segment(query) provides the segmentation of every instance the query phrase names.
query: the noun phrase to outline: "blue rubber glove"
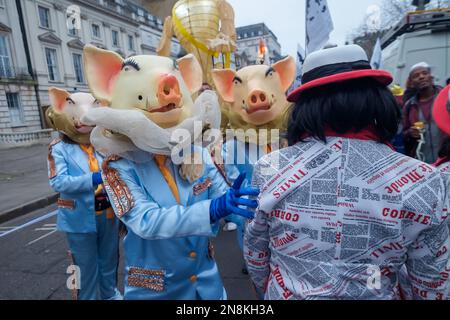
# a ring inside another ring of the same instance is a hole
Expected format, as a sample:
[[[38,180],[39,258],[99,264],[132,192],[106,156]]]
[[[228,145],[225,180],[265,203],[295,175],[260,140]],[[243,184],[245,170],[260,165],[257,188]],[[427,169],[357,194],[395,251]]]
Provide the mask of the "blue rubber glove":
[[[224,195],[219,198],[212,200],[210,208],[210,219],[211,223],[214,223],[225,217],[229,216],[231,214],[235,214],[248,219],[254,219],[254,212],[240,208],[238,206],[244,206],[255,209],[259,206],[256,200],[244,199],[243,196],[252,196],[257,197],[260,192],[258,189],[252,188],[241,188],[246,176],[246,173],[242,173],[235,181],[232,187]]]
[[[92,178],[93,186],[97,186],[101,184],[103,184],[103,180],[102,177],[101,172],[96,172],[92,174]]]

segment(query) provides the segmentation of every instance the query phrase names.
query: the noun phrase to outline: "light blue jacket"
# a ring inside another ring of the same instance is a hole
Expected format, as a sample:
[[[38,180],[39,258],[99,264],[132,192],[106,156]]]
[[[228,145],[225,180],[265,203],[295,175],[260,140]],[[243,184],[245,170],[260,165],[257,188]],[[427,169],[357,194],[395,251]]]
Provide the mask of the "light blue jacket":
[[[197,299],[212,300],[225,299],[226,296],[217,266],[215,262],[208,237],[216,235],[219,224],[211,225],[209,210],[211,200],[221,196],[227,191],[228,186],[213,164],[208,152],[202,151],[205,162],[203,178],[193,184],[186,181],[179,175],[179,166],[175,166],[169,159],[167,166],[171,170],[178,187],[180,198],[180,205],[176,200],[155,162],[151,154],[144,153],[144,160],[136,162],[124,159],[109,162],[106,171],[103,172],[106,188],[116,213],[129,230],[124,240],[126,276],[125,283],[125,299],[193,300]]]
[[[96,225],[95,202],[95,192],[92,180],[92,173],[89,168],[88,157],[84,151],[76,144],[71,144],[58,140],[51,143],[49,149],[48,163],[50,184],[53,189],[60,194],[60,198],[58,202],[59,209],[57,219],[57,227],[59,231],[74,233],[89,233],[97,231]],[[102,157],[96,153],[100,168],[102,163]]]
[[[263,147],[255,144],[246,143],[236,139],[234,139],[226,142],[223,146],[223,153],[222,155],[225,162],[225,170],[230,183],[233,183],[240,173],[246,172],[246,184],[251,184],[254,166],[259,159],[266,155],[266,152]]]

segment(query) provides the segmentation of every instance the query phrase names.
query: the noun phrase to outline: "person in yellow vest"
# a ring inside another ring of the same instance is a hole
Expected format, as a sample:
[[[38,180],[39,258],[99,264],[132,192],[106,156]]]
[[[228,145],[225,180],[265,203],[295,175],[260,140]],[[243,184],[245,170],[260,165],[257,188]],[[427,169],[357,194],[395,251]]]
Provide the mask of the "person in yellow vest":
[[[96,152],[90,142],[90,132],[94,129],[80,122],[81,117],[91,108],[101,107],[91,94],[79,93],[70,94],[66,91],[55,88],[50,88],[49,93],[51,105],[46,114],[48,123],[56,130],[60,132],[61,138],[54,141],[49,145],[48,162],[50,185],[55,191],[59,192],[57,225],[58,230],[66,233],[73,266],[77,266],[76,280],[72,287],[73,299],[88,300],[107,299],[115,300],[123,298],[117,288],[117,274],[119,251],[118,221],[115,216],[103,186],[101,172],[102,156]]]

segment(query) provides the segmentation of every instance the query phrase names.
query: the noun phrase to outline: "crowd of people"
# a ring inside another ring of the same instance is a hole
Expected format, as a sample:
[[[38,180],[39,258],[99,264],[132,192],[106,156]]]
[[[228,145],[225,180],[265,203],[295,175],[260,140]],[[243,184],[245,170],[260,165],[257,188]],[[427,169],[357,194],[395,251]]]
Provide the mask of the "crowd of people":
[[[50,185],[59,193],[58,229],[66,233],[73,264],[79,267],[79,281],[74,290],[74,297],[81,299],[128,299],[213,300],[228,299],[214,256],[214,250],[210,238],[216,236],[222,221],[233,222],[238,230],[238,242],[258,298],[271,300],[334,299],[388,300],[405,299],[450,299],[450,237],[447,217],[450,198],[450,140],[444,137],[450,133],[450,86],[443,88],[435,85],[430,66],[422,62],[412,67],[406,90],[392,85],[393,79],[389,72],[372,69],[363,48],[351,45],[317,51],[308,55],[303,65],[302,84],[288,96],[284,94],[295,79],[295,63],[289,57],[272,66],[260,66],[239,71],[223,70],[214,72],[214,87],[202,84],[201,70],[192,55],[179,59],[176,69],[169,58],[141,56],[124,59],[114,53],[88,46],[84,53],[86,76],[93,94],[68,92],[54,88],[50,90],[52,106],[47,115],[49,122],[62,136],[50,145],[48,159]],[[188,148],[187,158],[203,160],[178,162],[173,159],[173,142],[170,137],[178,128],[192,132],[191,121],[199,119],[211,125],[221,103],[229,103],[234,116],[232,126],[263,130],[275,125],[286,131],[287,146],[275,149],[274,135],[262,144],[249,139],[234,138],[212,149],[196,144]],[[119,241],[123,240],[125,255],[125,290],[122,295],[117,288]]]

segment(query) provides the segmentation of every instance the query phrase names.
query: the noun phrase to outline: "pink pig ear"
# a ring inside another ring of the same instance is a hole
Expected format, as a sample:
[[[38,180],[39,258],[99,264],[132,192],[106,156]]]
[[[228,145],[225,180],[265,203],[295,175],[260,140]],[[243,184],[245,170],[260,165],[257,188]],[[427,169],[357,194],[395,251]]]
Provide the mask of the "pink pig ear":
[[[124,60],[117,53],[97,48],[91,45],[86,45],[84,49],[84,68],[87,80],[92,93],[99,100],[111,102],[112,92],[114,89],[116,79],[120,72],[121,72]]]
[[[71,96],[70,95],[67,91],[53,87],[49,89],[49,94],[51,105],[57,113],[62,113],[64,110],[67,100],[67,98]]]
[[[176,61],[178,65],[182,77],[189,91],[192,93],[198,92],[201,88],[203,83],[203,72],[201,66],[193,54],[189,54]]]
[[[291,56],[287,56],[286,58],[280,61],[279,61],[272,66],[273,69],[278,73],[281,80],[281,84],[284,92],[286,92],[290,87],[294,81],[296,76],[296,66],[295,59]]]
[[[233,88],[234,80],[236,76],[236,72],[230,69],[214,69],[212,73],[212,77],[218,92],[225,102],[234,103],[234,93]]]

